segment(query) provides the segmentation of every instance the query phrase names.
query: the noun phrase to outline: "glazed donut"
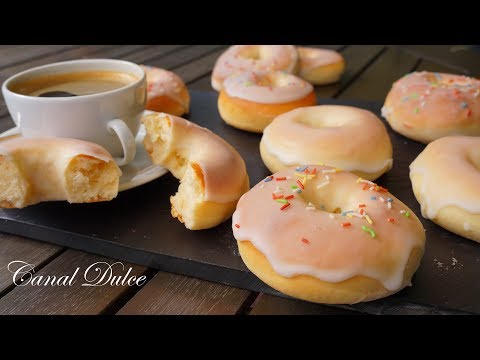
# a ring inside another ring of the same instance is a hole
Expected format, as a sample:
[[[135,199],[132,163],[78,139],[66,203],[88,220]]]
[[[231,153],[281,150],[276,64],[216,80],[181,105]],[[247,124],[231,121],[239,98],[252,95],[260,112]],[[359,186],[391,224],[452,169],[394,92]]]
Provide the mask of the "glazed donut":
[[[366,110],[347,106],[321,105],[296,109],[279,116],[265,129],[260,144],[260,151],[262,159],[269,170],[274,173],[293,165],[298,165],[306,163],[317,164],[325,164],[352,172],[368,180],[374,180],[391,169],[393,163],[391,142],[385,127],[380,119],[372,113]]]
[[[187,87],[181,78],[173,72],[158,68],[149,66],[141,65],[146,74],[147,82],[147,98],[146,109],[157,112],[163,112],[178,116],[184,115],[189,112],[190,100],[190,96]]]
[[[20,137],[0,142],[0,208],[23,208],[40,202],[65,200],[71,203],[88,203],[113,200],[117,195],[121,172],[109,153],[102,147],[93,143],[74,139],[56,138],[24,138]]]
[[[324,85],[334,83],[338,81],[344,72],[345,68],[345,62],[343,57],[337,52],[333,50],[325,49],[302,47],[297,47],[297,51],[299,56],[299,76],[310,83],[317,85]]]
[[[431,220],[447,230],[469,239],[480,242],[480,137],[453,136],[439,139],[430,143],[410,165],[410,177],[415,196],[421,206],[423,217]]]
[[[237,76],[233,76],[224,81],[224,88],[220,93],[218,100],[218,108],[223,121],[232,126],[247,131],[261,133],[268,124],[277,116],[293,109],[316,104],[316,97],[312,85],[293,75],[282,72],[259,73],[251,72],[246,72]]]
[[[146,131],[144,145],[153,162],[166,168],[181,182],[177,194],[170,198],[172,207],[171,214],[191,230],[199,230],[213,227],[223,222],[231,216],[241,195],[249,190],[249,180],[244,161],[235,149],[224,140],[207,129],[198,126],[184,119],[163,113],[151,113],[142,118]]]
[[[394,293],[411,284],[412,276],[419,266],[425,248],[425,232],[419,220],[411,210],[382,187],[347,172],[339,172],[333,168],[325,166],[304,166],[288,168],[268,177],[255,186],[240,199],[232,219],[232,229],[239,246],[240,254],[247,267],[266,284],[287,295],[313,302],[335,304],[350,304],[378,299]]]
[[[395,131],[409,138],[426,144],[441,137],[452,135],[459,135],[480,136],[480,81],[476,79],[457,75],[426,72],[416,72],[407,75],[395,82],[385,101],[382,111],[383,116]]]
[[[211,81],[213,89],[217,91],[222,90],[224,80],[229,77],[247,71],[256,71],[260,72],[281,71],[289,73],[296,73],[298,66],[298,55],[295,47],[291,45],[235,45],[228,48],[217,60],[213,69]]]

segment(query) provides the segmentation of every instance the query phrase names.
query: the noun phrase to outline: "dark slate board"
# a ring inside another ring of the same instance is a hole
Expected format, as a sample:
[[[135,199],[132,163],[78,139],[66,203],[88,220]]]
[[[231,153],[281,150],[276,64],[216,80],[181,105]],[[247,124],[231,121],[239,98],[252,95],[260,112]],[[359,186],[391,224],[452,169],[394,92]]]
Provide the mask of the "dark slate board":
[[[63,202],[44,203],[21,210],[0,210],[0,231],[16,234],[147,266],[162,270],[186,275],[260,292],[280,295],[264,284],[247,270],[238,254],[237,246],[231,230],[229,221],[213,229],[202,231],[190,231],[170,216],[169,196],[176,192],[178,181],[168,174],[148,184],[122,193],[114,201],[107,203],[70,205]],[[427,231],[427,249],[420,267],[413,280],[413,286],[391,297],[373,302],[344,307],[374,314],[395,314],[399,313],[420,314],[480,312],[480,245],[452,234],[427,220],[421,219]],[[234,129],[225,124],[219,117],[216,104],[217,93],[192,91],[192,99],[190,120],[207,127],[224,138],[240,152],[246,162],[252,185],[270,174],[260,158],[258,147],[261,136]],[[420,209],[413,195],[408,175],[408,166],[424,147],[393,132],[387,125],[394,147],[394,169],[378,180],[379,184],[386,187],[420,216]],[[343,104],[361,107],[380,114],[380,103],[331,100],[319,100],[319,104]]]

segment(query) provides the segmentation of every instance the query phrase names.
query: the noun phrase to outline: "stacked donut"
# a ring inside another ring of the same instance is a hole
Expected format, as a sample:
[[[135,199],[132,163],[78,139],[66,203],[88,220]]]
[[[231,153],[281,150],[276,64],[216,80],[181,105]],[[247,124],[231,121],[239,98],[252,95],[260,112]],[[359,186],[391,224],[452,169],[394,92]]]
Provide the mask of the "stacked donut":
[[[236,45],[231,47],[220,56],[215,65],[212,74],[211,82],[214,89],[220,92],[218,103],[220,115],[225,122],[234,127],[247,131],[261,133],[272,120],[279,115],[297,108],[316,104],[316,98],[312,84],[317,85],[329,84],[338,80],[344,71],[345,63],[341,55],[333,50],[298,47],[290,45]]]

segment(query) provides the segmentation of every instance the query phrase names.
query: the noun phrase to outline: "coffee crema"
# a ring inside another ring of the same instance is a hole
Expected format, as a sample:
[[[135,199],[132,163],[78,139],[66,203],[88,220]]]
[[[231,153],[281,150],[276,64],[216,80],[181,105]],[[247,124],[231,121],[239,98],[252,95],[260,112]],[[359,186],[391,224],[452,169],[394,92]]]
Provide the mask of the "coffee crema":
[[[102,93],[122,88],[133,83],[140,78],[130,73],[111,71],[86,71],[84,72],[76,72],[45,75],[22,81],[10,85],[10,90],[19,94],[31,96],[40,96],[45,93],[62,92],[70,93],[78,96]]]

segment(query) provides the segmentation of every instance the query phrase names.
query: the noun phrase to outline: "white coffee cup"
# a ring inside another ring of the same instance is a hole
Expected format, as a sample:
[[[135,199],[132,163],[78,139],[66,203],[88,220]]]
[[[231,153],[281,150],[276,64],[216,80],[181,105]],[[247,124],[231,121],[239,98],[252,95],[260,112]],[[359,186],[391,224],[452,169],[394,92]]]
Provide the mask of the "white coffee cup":
[[[140,66],[126,61],[109,59],[88,59],[61,62],[38,67],[24,71],[9,78],[3,83],[2,92],[8,109],[16,127],[5,132],[0,135],[2,137],[20,134],[25,137],[58,137],[75,138],[96,143],[106,148],[112,155],[119,166],[126,165],[135,158],[136,149],[135,138],[140,126],[140,121],[146,102],[146,76],[144,71]],[[82,72],[87,71],[106,71],[123,72],[132,74],[138,79],[123,87],[106,92],[70,97],[43,97],[22,95],[11,90],[12,85],[40,77],[57,74]]]

